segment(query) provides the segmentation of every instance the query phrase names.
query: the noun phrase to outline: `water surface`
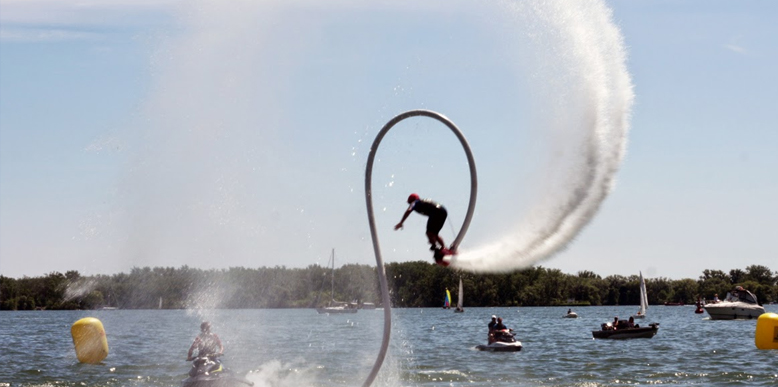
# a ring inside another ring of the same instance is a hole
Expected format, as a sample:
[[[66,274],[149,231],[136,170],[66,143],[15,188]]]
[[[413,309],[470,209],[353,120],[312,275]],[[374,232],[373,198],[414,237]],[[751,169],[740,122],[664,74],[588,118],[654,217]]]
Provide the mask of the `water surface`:
[[[562,318],[568,308],[556,307],[496,308],[469,308],[461,315],[450,310],[423,308],[393,310],[393,330],[389,356],[374,386],[584,386],[645,384],[750,385],[778,385],[778,351],[757,350],[754,344],[755,320],[715,321],[693,313],[694,307],[653,306],[646,320],[639,323],[660,322],[659,333],[654,338],[621,341],[593,340],[590,332],[615,316],[627,317],[637,306],[576,308],[580,319]],[[383,311],[364,310],[352,315],[319,315],[313,310],[290,309],[286,310],[145,310],[0,312],[0,342],[3,348],[0,382],[16,386],[179,386],[187,371],[186,352],[203,319],[208,319],[226,345],[225,365],[248,376],[258,386],[361,386],[377,356],[383,327]],[[77,319],[90,316],[103,321],[111,352],[102,365],[78,364],[69,330]],[[520,353],[484,353],[473,349],[485,340],[486,326],[492,313],[503,317],[525,347]],[[778,312],[778,305],[766,305],[767,312]]]

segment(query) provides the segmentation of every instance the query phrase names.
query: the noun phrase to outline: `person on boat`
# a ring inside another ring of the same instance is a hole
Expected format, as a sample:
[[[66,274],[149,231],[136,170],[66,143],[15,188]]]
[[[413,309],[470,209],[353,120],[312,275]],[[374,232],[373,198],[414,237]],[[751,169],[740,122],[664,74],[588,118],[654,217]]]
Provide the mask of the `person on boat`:
[[[507,327],[503,323],[502,317],[497,317],[497,323],[494,327],[493,333],[490,337],[490,343],[498,341],[505,341],[506,336],[508,337],[512,337],[512,334],[508,333],[513,331]]]
[[[224,350],[222,343],[218,336],[210,331],[211,325],[209,322],[205,321],[200,324],[201,332],[194,340],[188,351],[187,360],[191,361],[195,359],[193,356],[195,348],[197,350],[197,357],[223,354]]]
[[[617,328],[617,327],[619,320],[617,316],[613,318],[615,319],[614,320],[612,324],[613,328],[611,329],[616,330]]]
[[[720,301],[718,297],[718,293],[714,294],[714,297],[712,302],[715,303],[721,302]]]
[[[491,320],[488,325],[488,343],[490,344],[495,341],[494,340],[494,329],[497,324],[497,319],[496,315],[491,315]]]
[[[447,218],[447,211],[442,205],[429,199],[420,199],[419,194],[413,193],[407,199],[409,206],[402,217],[401,221],[395,226],[395,230],[401,229],[405,220],[407,219],[411,212],[415,211],[428,217],[426,228],[426,235],[431,246],[430,250],[444,249],[445,245],[443,240],[439,234]]]
[[[498,317],[497,319],[497,323],[494,327],[494,331],[497,331],[509,329],[503,324],[503,321],[501,317]]]
[[[635,328],[634,319],[634,317],[630,316],[627,324],[627,328]]]

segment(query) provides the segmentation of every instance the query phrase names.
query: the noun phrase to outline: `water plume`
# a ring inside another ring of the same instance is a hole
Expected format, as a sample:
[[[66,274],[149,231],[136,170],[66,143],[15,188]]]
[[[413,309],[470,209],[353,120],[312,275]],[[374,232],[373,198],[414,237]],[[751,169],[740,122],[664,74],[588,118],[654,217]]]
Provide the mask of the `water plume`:
[[[283,387],[287,386],[291,387],[300,386],[315,386],[315,375],[317,370],[315,366],[299,367],[284,363],[278,360],[274,360],[260,366],[257,370],[253,371],[245,377],[253,383],[257,387]]]
[[[63,297],[63,302],[71,301],[78,298],[83,298],[88,294],[94,291],[98,284],[98,281],[94,279],[79,279],[74,281],[70,281],[67,283]]]
[[[540,113],[540,124],[549,133],[561,158],[569,158],[562,168],[561,188],[543,198],[517,226],[497,240],[469,250],[465,249],[454,260],[453,267],[474,272],[491,272],[510,271],[526,267],[545,259],[564,248],[594,216],[613,187],[615,175],[625,153],[631,106],[634,98],[630,76],[626,67],[626,52],[622,36],[612,19],[612,12],[601,2],[535,2],[504,3],[516,18],[516,22],[525,25],[533,56],[532,65],[536,108]],[[559,166],[548,166],[552,170]]]

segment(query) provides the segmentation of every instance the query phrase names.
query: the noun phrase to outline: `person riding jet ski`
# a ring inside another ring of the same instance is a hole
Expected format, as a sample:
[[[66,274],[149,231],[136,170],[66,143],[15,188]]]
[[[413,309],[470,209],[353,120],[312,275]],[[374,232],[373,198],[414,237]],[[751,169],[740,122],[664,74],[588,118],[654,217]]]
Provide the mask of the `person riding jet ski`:
[[[222,355],[224,352],[224,348],[220,339],[216,334],[211,332],[211,323],[205,321],[200,324],[201,332],[194,340],[188,351],[187,361],[191,361],[194,360],[193,353],[196,348],[198,352],[197,357],[216,355]]]
[[[497,323],[491,329],[489,336],[489,344],[498,341],[511,342],[514,336],[512,333],[512,329],[507,328],[503,323],[502,317],[497,317]]]
[[[200,324],[201,332],[194,340],[188,351],[187,361],[193,361],[192,369],[190,369],[190,376],[194,376],[199,373],[216,371],[221,369],[221,362],[216,358],[224,354],[224,348],[220,339],[217,334],[210,332],[211,324],[205,321]],[[192,356],[196,348],[197,356]]]

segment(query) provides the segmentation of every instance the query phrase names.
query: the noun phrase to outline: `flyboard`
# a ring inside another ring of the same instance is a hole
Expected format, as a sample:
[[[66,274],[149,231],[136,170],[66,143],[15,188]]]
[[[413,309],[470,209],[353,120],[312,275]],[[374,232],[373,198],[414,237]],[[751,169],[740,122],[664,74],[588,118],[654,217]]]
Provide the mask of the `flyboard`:
[[[444,267],[448,267],[450,265],[452,256],[456,254],[456,251],[453,251],[447,248],[436,248],[433,255],[436,264]]]

